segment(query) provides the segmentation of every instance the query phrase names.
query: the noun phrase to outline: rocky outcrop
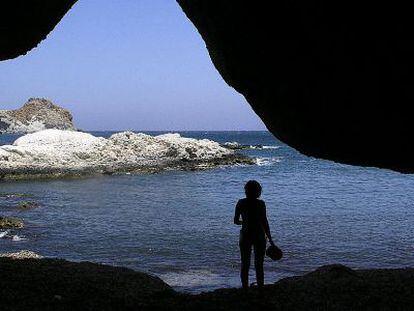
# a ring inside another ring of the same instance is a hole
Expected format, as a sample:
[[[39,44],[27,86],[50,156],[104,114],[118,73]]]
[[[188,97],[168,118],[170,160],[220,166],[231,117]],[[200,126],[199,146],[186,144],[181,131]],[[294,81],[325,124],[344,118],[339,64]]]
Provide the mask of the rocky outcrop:
[[[0,216],[0,229],[10,229],[19,228],[23,228],[24,225],[22,220],[12,217],[4,217]]]
[[[189,303],[192,310],[214,310],[214,306],[219,310],[292,310],[296,311],[323,310],[365,310],[411,310],[414,305],[414,298],[412,294],[414,287],[414,269],[399,269],[353,270],[341,265],[331,265],[322,267],[310,273],[300,276],[283,279],[272,285],[266,286],[263,293],[254,292],[247,295],[239,290],[231,289],[225,289],[199,295]]]
[[[128,269],[88,263],[77,263],[53,259],[32,259],[18,260],[7,258],[0,258],[0,299],[3,310],[142,310],[277,310],[307,311],[312,310],[391,310],[414,310],[414,269],[364,270],[353,270],[341,265],[326,266],[303,276],[283,279],[274,284],[266,286],[262,292],[252,289],[247,293],[239,289],[222,289],[196,295],[178,294],[159,278]]]
[[[33,201],[22,201],[17,204],[17,208],[21,210],[27,210],[39,207],[39,204],[37,202]]]
[[[44,178],[76,175],[95,174],[111,174],[125,172],[156,172],[168,169],[181,169],[185,170],[204,169],[220,165],[237,164],[254,164],[253,160],[221,146],[216,142],[206,139],[200,140],[182,137],[178,134],[167,134],[156,136],[152,136],[140,133],[125,132],[114,134],[108,139],[81,132],[56,130],[51,129],[23,136],[16,140],[13,145],[6,145],[0,146],[0,178]]]
[[[9,258],[18,260],[25,259],[40,259],[44,257],[32,251],[24,250],[16,252],[0,253],[0,258]]]
[[[5,199],[22,198],[31,198],[32,196],[31,194],[23,193],[16,193],[0,192],[0,199],[5,198]]]
[[[31,98],[26,102],[22,108],[14,110],[0,110],[0,133],[29,133],[47,129],[75,130],[72,120],[74,120],[70,112],[54,104],[49,100],[37,98]]]

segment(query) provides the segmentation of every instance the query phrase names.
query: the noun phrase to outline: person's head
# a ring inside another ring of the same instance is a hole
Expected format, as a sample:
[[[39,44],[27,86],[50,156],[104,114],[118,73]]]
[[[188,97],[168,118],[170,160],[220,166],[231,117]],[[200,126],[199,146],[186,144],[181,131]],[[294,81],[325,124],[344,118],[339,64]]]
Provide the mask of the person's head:
[[[260,197],[262,190],[260,183],[254,180],[249,180],[245,185],[244,190],[245,188],[245,193],[247,198],[254,198],[256,199]]]

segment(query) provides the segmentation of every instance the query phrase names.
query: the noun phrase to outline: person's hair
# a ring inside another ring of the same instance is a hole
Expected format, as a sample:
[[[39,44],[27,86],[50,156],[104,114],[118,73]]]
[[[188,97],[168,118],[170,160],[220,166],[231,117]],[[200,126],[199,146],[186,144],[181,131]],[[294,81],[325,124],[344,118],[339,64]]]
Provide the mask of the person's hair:
[[[244,187],[246,196],[248,198],[256,198],[256,199],[260,197],[262,190],[260,183],[254,180],[249,180],[245,185]]]

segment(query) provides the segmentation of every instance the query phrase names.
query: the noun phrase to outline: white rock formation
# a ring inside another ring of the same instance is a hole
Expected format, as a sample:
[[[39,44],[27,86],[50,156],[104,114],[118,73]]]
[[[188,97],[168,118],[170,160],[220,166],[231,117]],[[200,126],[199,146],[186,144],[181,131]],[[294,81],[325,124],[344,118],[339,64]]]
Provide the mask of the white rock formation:
[[[152,169],[156,170],[181,167],[182,168],[195,168],[188,166],[199,165],[210,166],[215,165],[236,163],[247,161],[245,157],[235,155],[234,151],[221,147],[218,143],[206,139],[200,140],[182,137],[178,134],[167,134],[156,136],[152,136],[140,133],[124,132],[115,134],[107,139],[80,132],[50,129],[26,135],[18,139],[11,145],[0,146],[0,175],[27,174],[31,172],[37,174],[61,174],[90,172],[91,173],[110,173],[114,172]]]

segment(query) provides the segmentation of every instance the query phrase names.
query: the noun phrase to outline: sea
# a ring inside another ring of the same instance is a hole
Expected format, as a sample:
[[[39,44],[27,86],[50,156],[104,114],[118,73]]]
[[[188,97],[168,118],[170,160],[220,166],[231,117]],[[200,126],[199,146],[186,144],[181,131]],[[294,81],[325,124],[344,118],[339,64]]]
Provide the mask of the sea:
[[[236,201],[244,196],[243,186],[250,178],[259,181],[263,187],[262,199],[266,202],[268,219],[275,242],[284,252],[283,260],[277,261],[265,260],[265,283],[273,283],[283,278],[307,273],[322,265],[343,264],[355,269],[378,268],[396,268],[414,266],[414,175],[406,175],[383,169],[351,166],[305,156],[276,139],[267,131],[201,132],[179,132],[182,136],[200,139],[210,139],[221,143],[234,142],[251,147],[238,151],[255,159],[255,165],[224,166],[200,171],[166,171],[159,174],[103,176],[49,180],[0,182],[0,216],[14,216],[24,220],[25,228],[13,230],[0,230],[0,253],[30,250],[44,256],[62,258],[73,261],[87,261],[131,268],[158,276],[178,291],[194,293],[225,287],[240,287],[238,238],[240,228],[232,223]],[[36,201],[41,206],[28,210],[19,210],[14,207],[22,200]],[[16,139],[16,135],[0,135],[0,144],[10,144]],[[108,137],[115,132],[90,132],[96,136]],[[9,194],[24,194],[28,197],[14,196]],[[165,132],[149,132],[155,136]],[[254,283],[254,269],[250,280]]]

